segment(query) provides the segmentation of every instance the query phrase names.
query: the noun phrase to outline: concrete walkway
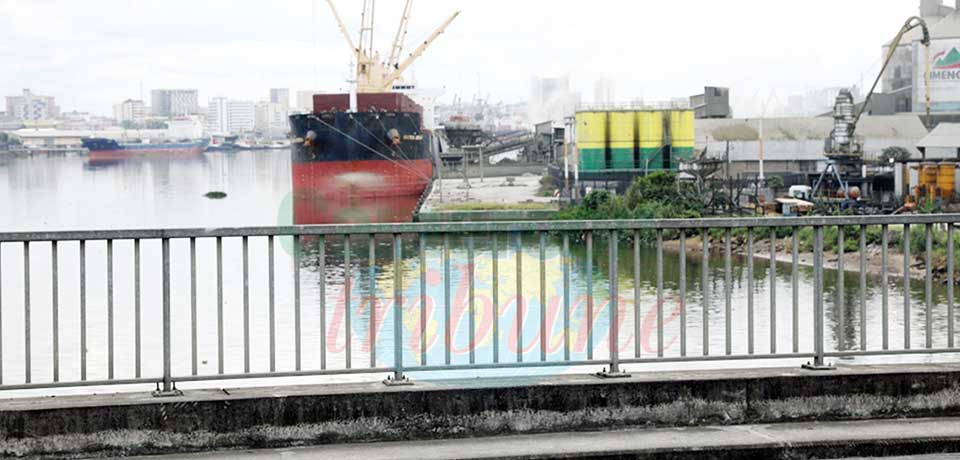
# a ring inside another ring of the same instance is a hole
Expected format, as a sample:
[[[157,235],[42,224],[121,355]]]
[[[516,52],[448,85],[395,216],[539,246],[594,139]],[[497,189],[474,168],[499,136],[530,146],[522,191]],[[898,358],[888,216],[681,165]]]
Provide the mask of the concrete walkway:
[[[336,445],[308,448],[253,451],[233,451],[220,453],[150,457],[156,459],[327,459],[348,460],[352,459],[427,460],[440,459],[599,458],[606,457],[629,458],[651,458],[673,452],[672,458],[684,458],[683,453],[689,453],[692,458],[769,458],[775,453],[802,451],[810,458],[833,458],[880,453],[903,454],[960,451],[960,418],[756,425],[566,433],[428,441]]]

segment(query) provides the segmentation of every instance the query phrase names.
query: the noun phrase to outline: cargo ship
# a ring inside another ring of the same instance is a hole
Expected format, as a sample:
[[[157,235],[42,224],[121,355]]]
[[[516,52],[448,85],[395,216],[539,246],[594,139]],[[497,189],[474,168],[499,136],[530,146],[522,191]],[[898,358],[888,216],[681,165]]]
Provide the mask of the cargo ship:
[[[294,218],[296,224],[381,222],[409,221],[432,179],[434,171],[433,135],[422,127],[422,109],[408,97],[399,93],[367,93],[357,95],[358,111],[349,112],[350,94],[314,95],[314,113],[291,115],[290,122],[292,137],[292,183],[294,195]]]
[[[88,138],[82,140],[82,146],[89,150],[89,158],[91,162],[112,162],[135,159],[171,159],[194,158],[202,155],[208,144],[208,140],[178,142],[166,143],[136,143],[132,142],[122,143],[112,139],[100,138]]]
[[[423,125],[431,126],[432,120],[424,121],[423,116],[432,117],[432,107],[426,109],[405,94],[412,86],[402,82],[402,74],[440,36],[460,13],[452,15],[404,59],[402,54],[412,0],[407,0],[397,36],[386,61],[373,48],[373,20],[375,0],[364,1],[359,40],[355,43],[332,3],[328,3],[356,63],[356,78],[349,94],[314,94],[312,113],[291,115],[292,184],[294,201],[294,223],[299,225],[314,224],[390,222],[410,221],[434,174],[434,137]]]

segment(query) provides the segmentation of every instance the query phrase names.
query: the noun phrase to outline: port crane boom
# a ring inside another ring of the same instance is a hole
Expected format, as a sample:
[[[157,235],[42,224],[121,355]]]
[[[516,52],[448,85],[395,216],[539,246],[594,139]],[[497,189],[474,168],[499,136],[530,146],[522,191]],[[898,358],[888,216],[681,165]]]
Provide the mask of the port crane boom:
[[[413,0],[407,0],[389,57],[386,62],[381,62],[379,54],[374,52],[373,47],[375,0],[364,0],[359,40],[355,45],[347,28],[341,19],[332,0],[326,0],[341,31],[357,60],[356,79],[358,93],[373,93],[390,91],[396,81],[401,79],[402,75],[449,26],[460,13],[458,10],[415,49],[406,60],[400,63],[400,58],[404,45],[412,9]]]
[[[409,21],[412,10],[413,0],[406,0],[405,6],[401,18],[391,52],[387,61],[387,65],[388,69],[398,69],[400,56],[402,52],[407,34]]]
[[[417,59],[421,56],[426,49],[444,32],[460,13],[458,10],[449,18],[425,40],[418,48],[414,50],[404,63],[400,64],[394,72],[387,77],[384,83],[385,89],[389,88],[395,80],[399,79],[404,71]]]

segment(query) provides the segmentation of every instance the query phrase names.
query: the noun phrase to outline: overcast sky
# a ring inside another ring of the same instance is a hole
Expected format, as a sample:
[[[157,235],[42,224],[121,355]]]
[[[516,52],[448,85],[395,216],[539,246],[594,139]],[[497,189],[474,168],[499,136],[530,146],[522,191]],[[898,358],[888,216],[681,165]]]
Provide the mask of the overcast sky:
[[[445,89],[444,101],[458,95],[468,100],[478,93],[497,101],[513,102],[529,99],[531,77],[568,75],[586,102],[593,98],[593,81],[604,76],[615,81],[616,99],[663,100],[695,94],[706,85],[730,86],[738,116],[755,115],[763,101],[786,103],[788,95],[825,86],[851,85],[873,78],[879,69],[882,43],[893,37],[907,17],[917,13],[917,0],[415,0],[408,43],[420,41],[456,9],[464,12],[421,59],[413,72],[420,86]],[[216,96],[256,100],[266,98],[270,87],[335,91],[346,86],[351,55],[324,0],[0,0],[0,95],[18,94],[23,87],[56,98],[63,110],[79,110],[110,114],[112,105],[127,98],[149,97],[150,88],[172,87],[199,88],[201,104]],[[379,0],[375,46],[387,55],[399,18],[403,0]],[[333,0],[354,35],[359,28],[360,0]]]

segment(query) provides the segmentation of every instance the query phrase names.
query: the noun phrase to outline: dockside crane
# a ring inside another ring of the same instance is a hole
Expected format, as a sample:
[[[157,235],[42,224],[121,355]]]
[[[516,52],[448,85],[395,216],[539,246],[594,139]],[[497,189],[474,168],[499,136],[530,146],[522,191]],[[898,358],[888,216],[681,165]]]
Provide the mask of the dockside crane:
[[[926,58],[925,83],[926,92],[925,96],[927,120],[929,120],[931,99],[929,85],[930,63],[929,55],[930,49],[930,36],[928,26],[922,18],[913,16],[906,21],[889,46],[889,50],[883,61],[882,66],[871,88],[858,110],[850,90],[841,90],[836,100],[833,113],[834,127],[825,143],[824,153],[828,160],[827,164],[813,187],[812,196],[817,196],[820,189],[829,177],[835,178],[842,189],[844,201],[849,201],[858,197],[852,196],[849,181],[843,178],[852,174],[860,174],[863,164],[863,141],[855,134],[858,123],[865,112],[876,89],[904,36],[911,31],[918,28],[922,30],[921,44],[925,47]]]
[[[375,93],[389,91],[397,81],[402,80],[402,75],[450,25],[461,14],[458,10],[428,36],[402,63],[400,61],[411,16],[413,0],[407,0],[390,54],[386,62],[381,62],[379,54],[374,51],[373,45],[375,6],[376,0],[364,0],[361,21],[361,30],[358,42],[355,44],[335,7],[332,0],[327,1],[339,28],[357,61],[356,71],[357,93]]]

